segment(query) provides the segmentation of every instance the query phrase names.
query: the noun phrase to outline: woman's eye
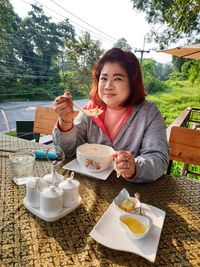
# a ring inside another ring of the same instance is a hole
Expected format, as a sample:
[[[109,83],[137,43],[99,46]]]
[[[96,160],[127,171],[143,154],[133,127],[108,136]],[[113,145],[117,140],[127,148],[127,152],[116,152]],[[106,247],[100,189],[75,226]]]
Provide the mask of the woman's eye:
[[[119,77],[116,77],[115,79],[116,81],[120,81],[123,80]]]
[[[100,77],[100,80],[106,81],[106,78],[104,77]]]

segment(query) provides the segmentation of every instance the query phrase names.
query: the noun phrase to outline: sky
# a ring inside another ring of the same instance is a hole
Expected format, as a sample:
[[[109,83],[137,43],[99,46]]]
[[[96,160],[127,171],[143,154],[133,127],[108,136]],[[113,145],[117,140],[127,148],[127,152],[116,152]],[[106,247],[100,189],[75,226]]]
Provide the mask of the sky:
[[[89,31],[93,40],[101,40],[102,46],[105,50],[112,48],[114,43],[116,43],[118,39],[125,38],[130,46],[134,48],[132,50],[136,55],[139,59],[142,53],[135,52],[135,49],[140,50],[150,50],[150,53],[144,53],[143,58],[152,58],[159,62],[164,63],[171,62],[172,56],[159,52],[153,51],[151,50],[156,48],[156,44],[150,44],[145,41],[145,36],[150,29],[150,27],[145,20],[145,14],[136,11],[132,9],[132,4],[130,0],[10,0],[15,12],[21,17],[25,17],[31,9],[30,3],[41,4],[46,15],[51,17],[56,22],[63,20],[65,18],[69,18],[71,24],[75,26],[77,35],[81,35],[82,32]]]

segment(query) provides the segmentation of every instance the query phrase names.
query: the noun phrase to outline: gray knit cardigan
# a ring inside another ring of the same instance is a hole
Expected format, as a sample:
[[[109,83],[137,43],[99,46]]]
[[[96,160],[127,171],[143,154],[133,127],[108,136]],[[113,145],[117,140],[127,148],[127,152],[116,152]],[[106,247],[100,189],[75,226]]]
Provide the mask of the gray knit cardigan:
[[[60,131],[56,123],[53,133],[53,144],[62,148],[66,156],[67,162],[76,157],[76,147],[84,143],[95,143],[107,145],[113,147],[115,151],[124,150],[130,151],[135,156],[136,168],[136,176],[132,179],[128,179],[128,181],[137,183],[154,181],[163,175],[168,165],[169,147],[166,136],[166,126],[160,112],[155,104],[146,100],[139,105],[136,106],[129,118],[121,129],[113,143],[112,143],[107,135],[92,121],[91,117],[87,117],[81,111],[74,121],[74,126],[70,131],[66,132]]]

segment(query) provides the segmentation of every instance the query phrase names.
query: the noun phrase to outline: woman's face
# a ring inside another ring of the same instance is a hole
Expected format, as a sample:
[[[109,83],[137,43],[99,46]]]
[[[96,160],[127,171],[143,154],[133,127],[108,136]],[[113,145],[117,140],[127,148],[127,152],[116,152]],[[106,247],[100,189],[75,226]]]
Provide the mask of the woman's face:
[[[104,103],[110,108],[115,109],[120,109],[127,98],[129,97],[130,93],[130,88],[128,76],[125,69],[119,64],[115,62],[107,62],[102,69],[99,80],[98,85],[98,92],[99,96]]]

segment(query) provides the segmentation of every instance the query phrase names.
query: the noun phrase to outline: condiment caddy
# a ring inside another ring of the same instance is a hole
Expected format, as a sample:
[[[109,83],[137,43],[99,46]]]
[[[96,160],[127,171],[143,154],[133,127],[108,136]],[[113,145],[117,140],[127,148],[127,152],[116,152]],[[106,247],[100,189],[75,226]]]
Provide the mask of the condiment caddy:
[[[32,213],[38,217],[48,222],[52,222],[57,220],[63,217],[68,214],[79,206],[82,200],[79,194],[79,188],[80,184],[78,180],[73,179],[73,172],[71,177],[64,180],[58,184],[58,186],[53,185],[49,185],[43,178],[35,177],[35,180],[26,183],[26,196],[23,201],[25,207]]]
[[[39,177],[35,177],[31,181],[27,181],[26,186],[26,196],[23,201],[25,207],[31,212],[38,217],[46,221],[51,222],[59,219],[66,215],[75,209],[79,206],[81,202],[81,198],[79,192],[80,182],[74,179],[74,173],[72,172],[70,177],[66,179],[61,175],[56,172],[56,169],[59,164],[57,160],[51,161],[51,174],[46,174],[43,178]],[[64,155],[65,154],[61,153],[61,157],[60,165],[64,160]]]

